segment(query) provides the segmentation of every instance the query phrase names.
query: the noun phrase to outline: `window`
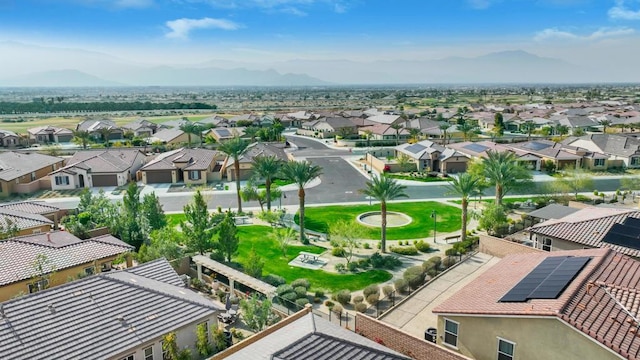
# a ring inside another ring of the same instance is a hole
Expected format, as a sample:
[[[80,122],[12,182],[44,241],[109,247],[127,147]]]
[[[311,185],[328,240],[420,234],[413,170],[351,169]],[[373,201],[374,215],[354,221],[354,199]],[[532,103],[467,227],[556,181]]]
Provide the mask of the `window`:
[[[458,331],[459,323],[456,322],[448,319],[445,319],[444,339],[444,343],[446,344],[457,348]]]
[[[111,262],[106,262],[102,264],[101,265],[101,271],[103,272],[110,271],[112,269],[112,265]]]
[[[91,267],[88,267],[84,269],[85,274],[89,275],[93,275],[95,273],[95,269],[92,265]]]
[[[144,360],[152,360],[154,359],[153,354],[153,346],[150,346],[144,349]]]
[[[134,354],[133,354],[126,356],[120,359],[121,360],[134,360]]]
[[[30,284],[28,284],[28,289],[29,293],[33,293],[47,289],[49,285],[49,283],[48,279],[42,279],[40,280]]]
[[[33,172],[31,174],[31,181],[35,181],[36,179],[36,174],[37,173]]]
[[[594,159],[594,166],[598,167],[601,166],[605,166],[605,159]]]
[[[169,360],[170,358],[168,351],[165,349],[164,342],[161,342],[162,354],[162,359],[165,360]]]
[[[515,343],[499,338],[498,337],[498,342],[497,359],[500,360],[513,360],[514,358]]]
[[[633,165],[640,165],[640,157],[632,157],[630,161],[630,164]]]
[[[200,178],[200,171],[190,171],[189,174],[189,178],[192,180],[199,180]]]
[[[542,250],[547,251],[551,251],[552,249],[552,239],[548,238],[544,238],[542,242]]]
[[[57,176],[56,175],[55,180],[56,185],[68,185],[70,184],[69,177],[67,176]]]

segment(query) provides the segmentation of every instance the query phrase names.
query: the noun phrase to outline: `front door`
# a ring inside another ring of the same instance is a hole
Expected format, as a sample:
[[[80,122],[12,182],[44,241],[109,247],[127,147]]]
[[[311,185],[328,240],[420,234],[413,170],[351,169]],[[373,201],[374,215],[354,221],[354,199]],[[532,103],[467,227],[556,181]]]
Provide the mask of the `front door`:
[[[79,186],[80,188],[84,188],[85,186],[84,176],[83,174],[79,174]]]

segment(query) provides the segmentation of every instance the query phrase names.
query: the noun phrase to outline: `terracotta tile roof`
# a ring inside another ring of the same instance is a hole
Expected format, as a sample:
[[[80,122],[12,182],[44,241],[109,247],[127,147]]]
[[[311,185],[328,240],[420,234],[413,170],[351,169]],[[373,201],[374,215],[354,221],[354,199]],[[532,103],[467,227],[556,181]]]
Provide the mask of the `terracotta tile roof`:
[[[0,204],[0,209],[8,209],[16,211],[19,211],[31,214],[46,214],[56,212],[60,210],[60,208],[40,201],[22,201],[24,202],[19,202],[4,204]]]
[[[640,257],[640,250],[624,247],[603,242],[602,240],[612,226],[617,223],[623,223],[627,217],[640,218],[640,210],[593,207],[588,207],[560,219],[553,219],[535,225],[528,229],[532,233],[551,237],[573,242],[592,247],[608,247],[629,256]]]
[[[64,160],[61,158],[35,153],[15,152],[9,151],[0,153],[0,179],[2,180],[9,181],[31,173],[46,167],[49,167],[60,162]]]
[[[22,230],[39,227],[45,225],[51,225],[54,223],[42,215],[15,210],[8,208],[0,208],[0,227],[5,229],[9,226],[16,226],[20,230]]]
[[[67,161],[66,166],[51,174],[75,168],[91,169],[91,173],[105,173],[122,172],[128,170],[134,165],[136,158],[139,154],[143,155],[141,151],[136,149],[103,149],[99,150],[89,150],[79,151],[74,154],[72,158]]]
[[[95,260],[124,253],[133,250],[131,246],[109,235],[83,240],[78,238],[67,232],[60,231],[13,238],[0,241],[0,286],[30,278],[36,275],[36,270],[33,265],[38,255],[44,254],[51,263],[53,272],[83,264],[90,263]]]
[[[172,151],[162,153],[142,167],[140,171],[161,170],[172,170],[176,169],[175,163],[182,163],[186,162],[190,164],[183,168],[185,170],[206,170],[220,153],[216,150],[200,149],[190,149],[183,148]]]
[[[528,254],[517,254],[508,256],[481,275],[433,310],[434,313],[472,314],[479,315],[491,315],[556,316],[594,270],[601,264],[603,259],[611,251],[607,249],[587,249],[585,250],[562,251]],[[498,302],[502,297],[546,258],[557,256],[587,256],[592,258],[557,299],[532,299],[525,302]]]

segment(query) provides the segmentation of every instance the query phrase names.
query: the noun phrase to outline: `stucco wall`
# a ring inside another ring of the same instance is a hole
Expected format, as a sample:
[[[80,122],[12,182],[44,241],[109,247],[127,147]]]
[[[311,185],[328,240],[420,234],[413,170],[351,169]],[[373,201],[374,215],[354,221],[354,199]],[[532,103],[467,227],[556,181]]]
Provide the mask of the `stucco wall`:
[[[543,251],[535,248],[510,241],[487,235],[481,234],[479,236],[479,252],[502,258],[510,254],[529,253],[537,253]]]
[[[442,343],[443,339],[444,317],[459,323],[458,332],[458,351],[465,355],[478,359],[497,359],[498,337],[516,343],[514,353],[515,359],[543,359],[547,360],[586,359],[594,359],[603,360],[621,358],[555,317],[544,318],[540,317],[532,318],[484,317],[460,316],[438,316],[438,344]]]
[[[542,249],[543,239],[546,238],[551,238],[552,240],[551,247],[551,251],[574,250],[578,250],[586,248],[592,248],[587,246],[573,242],[536,234],[534,234],[534,244],[538,249]]]

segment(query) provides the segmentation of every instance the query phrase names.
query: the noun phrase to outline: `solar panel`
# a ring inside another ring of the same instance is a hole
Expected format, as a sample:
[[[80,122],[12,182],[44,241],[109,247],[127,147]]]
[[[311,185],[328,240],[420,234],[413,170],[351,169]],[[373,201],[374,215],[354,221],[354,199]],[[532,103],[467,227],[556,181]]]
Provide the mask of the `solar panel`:
[[[558,257],[550,257],[546,258],[535,268],[528,274],[506,294],[498,301],[503,302],[523,302],[527,300],[529,296],[547,277],[552,271],[556,269],[559,264],[567,258],[566,256],[560,256]]]
[[[481,153],[489,149],[489,147],[475,143],[474,143],[464,146],[464,148],[477,153]]]
[[[530,142],[523,145],[522,148],[524,148],[532,150],[537,151],[547,148],[551,146],[550,144],[543,143],[532,141],[534,142]]]
[[[231,133],[226,129],[217,129],[218,134],[222,137],[227,137],[231,136]]]
[[[625,224],[614,224],[605,235],[602,240],[604,242],[615,245],[626,247],[631,249],[640,250],[640,231],[638,228],[624,225]]]
[[[640,232],[640,219],[631,217],[627,217],[624,222],[624,225],[639,229],[638,232]]]
[[[591,258],[587,257],[569,257],[559,264],[557,268],[549,274],[549,276],[533,291],[531,293],[528,298],[535,299],[554,299],[558,297],[588,262]]]
[[[426,149],[426,147],[420,144],[414,144],[406,148],[406,150],[414,154],[425,149]]]

